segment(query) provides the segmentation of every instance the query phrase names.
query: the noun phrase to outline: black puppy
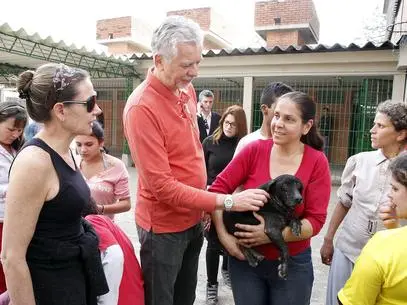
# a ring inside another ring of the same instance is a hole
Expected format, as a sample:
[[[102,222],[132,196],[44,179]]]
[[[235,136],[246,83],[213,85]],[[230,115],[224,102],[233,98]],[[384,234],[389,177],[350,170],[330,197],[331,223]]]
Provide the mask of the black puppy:
[[[270,199],[257,213],[263,216],[265,221],[265,232],[275,246],[279,249],[281,257],[280,256],[281,263],[278,268],[280,277],[286,279],[287,275],[287,267],[289,255],[288,248],[282,236],[282,230],[288,225],[294,234],[298,236],[301,234],[301,223],[299,219],[294,216],[294,208],[302,202],[302,192],[303,186],[300,180],[292,175],[281,175],[258,188],[267,191],[270,195]],[[223,212],[223,220],[227,230],[231,234],[239,230],[234,225],[238,223],[256,225],[260,222],[254,217],[253,212]],[[240,247],[248,262],[252,267],[256,267],[261,260],[265,257],[252,248]]]

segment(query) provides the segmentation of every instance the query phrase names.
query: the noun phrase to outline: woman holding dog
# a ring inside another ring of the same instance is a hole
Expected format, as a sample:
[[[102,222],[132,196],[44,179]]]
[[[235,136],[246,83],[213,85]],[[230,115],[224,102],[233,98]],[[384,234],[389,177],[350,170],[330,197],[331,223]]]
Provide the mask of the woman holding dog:
[[[339,293],[338,297],[340,305],[372,305],[395,304],[405,304],[407,297],[407,261],[405,257],[407,252],[407,227],[378,232],[367,244],[363,249],[355,264],[352,274],[342,290]],[[407,219],[407,153],[402,153],[390,164],[391,178],[391,189],[389,195],[390,203],[380,207],[380,217],[384,222],[386,226],[397,227],[398,222],[398,218],[402,218]]]
[[[407,136],[407,106],[401,102],[385,101],[378,106],[371,133],[371,147],[377,150],[357,154],[349,158],[343,171],[341,185],[337,192],[339,201],[336,206],[330,221],[323,245],[320,250],[322,262],[330,266],[327,290],[326,305],[337,305],[337,294],[351,275],[355,262],[361,251],[371,237],[379,230],[384,229],[382,223],[378,218],[378,211],[383,204],[387,203],[390,190],[391,173],[389,167],[390,161],[398,155],[405,147]],[[335,249],[332,242],[339,226],[343,221],[342,227],[337,237]]]
[[[310,97],[300,92],[291,92],[279,97],[271,124],[272,139],[253,142],[242,150],[216,179],[208,190],[219,193],[231,193],[241,184],[244,189],[257,187],[283,174],[295,175],[303,184],[303,202],[295,208],[295,215],[301,219],[301,235],[295,236],[287,226],[283,231],[283,237],[288,246],[290,255],[287,281],[278,276],[279,252],[264,232],[264,219],[256,213],[259,225],[236,225],[241,231],[231,235],[226,232],[221,213],[215,213],[213,216],[220,241],[229,253],[229,268],[235,305],[256,305],[285,304],[294,305],[309,304],[314,277],[311,256],[310,239],[319,232],[325,222],[330,194],[331,182],[328,162],[322,150],[323,141],[315,126],[316,105]],[[239,246],[254,247],[266,258],[256,267],[251,267],[245,260]]]
[[[247,129],[246,116],[242,106],[234,105],[227,108],[219,121],[219,125],[212,135],[206,138],[203,142],[203,148],[207,172],[207,185],[210,186],[217,176],[228,164],[232,159],[237,145],[241,138],[247,134]],[[228,258],[222,250],[214,226],[210,226],[209,230],[205,233],[208,243],[206,254],[207,285],[206,296],[206,305],[216,305],[218,302],[218,283],[217,279],[219,266],[219,257],[223,254],[222,271],[222,275],[226,285],[230,287],[230,280],[228,272]]]

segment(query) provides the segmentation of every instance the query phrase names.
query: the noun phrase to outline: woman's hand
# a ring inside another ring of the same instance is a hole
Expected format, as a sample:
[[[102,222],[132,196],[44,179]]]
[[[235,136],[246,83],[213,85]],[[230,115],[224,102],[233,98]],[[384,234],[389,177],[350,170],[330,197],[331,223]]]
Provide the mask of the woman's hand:
[[[232,195],[234,204],[231,210],[239,212],[250,211],[258,211],[268,200],[270,196],[267,192],[261,189],[249,189],[239,193],[235,193]]]
[[[334,251],[333,240],[324,238],[324,241],[322,246],[320,250],[320,254],[322,263],[326,265],[331,265],[333,255]]]
[[[232,235],[227,233],[219,234],[219,232],[218,231],[218,236],[220,241],[226,250],[230,255],[235,257],[240,260],[245,260],[245,257],[242,252],[239,246],[236,238]]]
[[[389,203],[380,206],[379,211],[379,217],[383,222],[384,226],[388,229],[398,228],[400,226],[399,223],[396,209],[396,205],[389,202]]]
[[[257,213],[253,212],[255,218],[261,222],[257,225],[236,224],[236,228],[237,228],[246,232],[235,232],[234,234],[238,239],[238,243],[243,246],[248,247],[253,247],[269,243],[271,242],[269,238],[265,233],[265,222],[263,217]]]

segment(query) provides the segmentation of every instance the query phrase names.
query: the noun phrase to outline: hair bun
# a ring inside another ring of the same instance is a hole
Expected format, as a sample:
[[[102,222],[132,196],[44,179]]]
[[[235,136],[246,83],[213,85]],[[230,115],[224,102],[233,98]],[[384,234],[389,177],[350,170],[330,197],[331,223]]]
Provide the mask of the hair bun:
[[[32,83],[34,75],[34,72],[29,70],[22,72],[19,76],[18,87],[17,89],[19,94],[19,98],[22,99],[28,100],[29,99],[30,87]]]

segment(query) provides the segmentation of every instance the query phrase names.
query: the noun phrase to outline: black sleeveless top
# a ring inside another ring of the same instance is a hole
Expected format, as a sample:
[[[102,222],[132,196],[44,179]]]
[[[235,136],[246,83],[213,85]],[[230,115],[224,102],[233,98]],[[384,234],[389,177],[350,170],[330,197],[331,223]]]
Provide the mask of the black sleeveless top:
[[[83,177],[75,163],[76,170],[72,169],[61,156],[43,141],[37,138],[33,138],[24,145],[23,149],[28,146],[35,145],[49,153],[51,159],[59,180],[59,192],[53,199],[45,202],[40,212],[33,237],[28,247],[26,257],[33,285],[35,300],[37,305],[97,305],[97,296],[108,293],[108,286],[105,278],[98,248],[98,238],[92,227],[81,217],[82,209],[90,201],[90,191]]]
[[[81,232],[81,213],[85,204],[89,203],[90,197],[90,191],[87,184],[75,163],[75,171],[70,167],[61,156],[43,141],[37,138],[33,138],[24,145],[24,147],[34,145],[39,147],[49,153],[51,159],[59,180],[59,193],[52,199],[45,202],[39,215],[37,225],[33,235],[44,238],[57,239],[61,241],[74,240],[80,236]]]

